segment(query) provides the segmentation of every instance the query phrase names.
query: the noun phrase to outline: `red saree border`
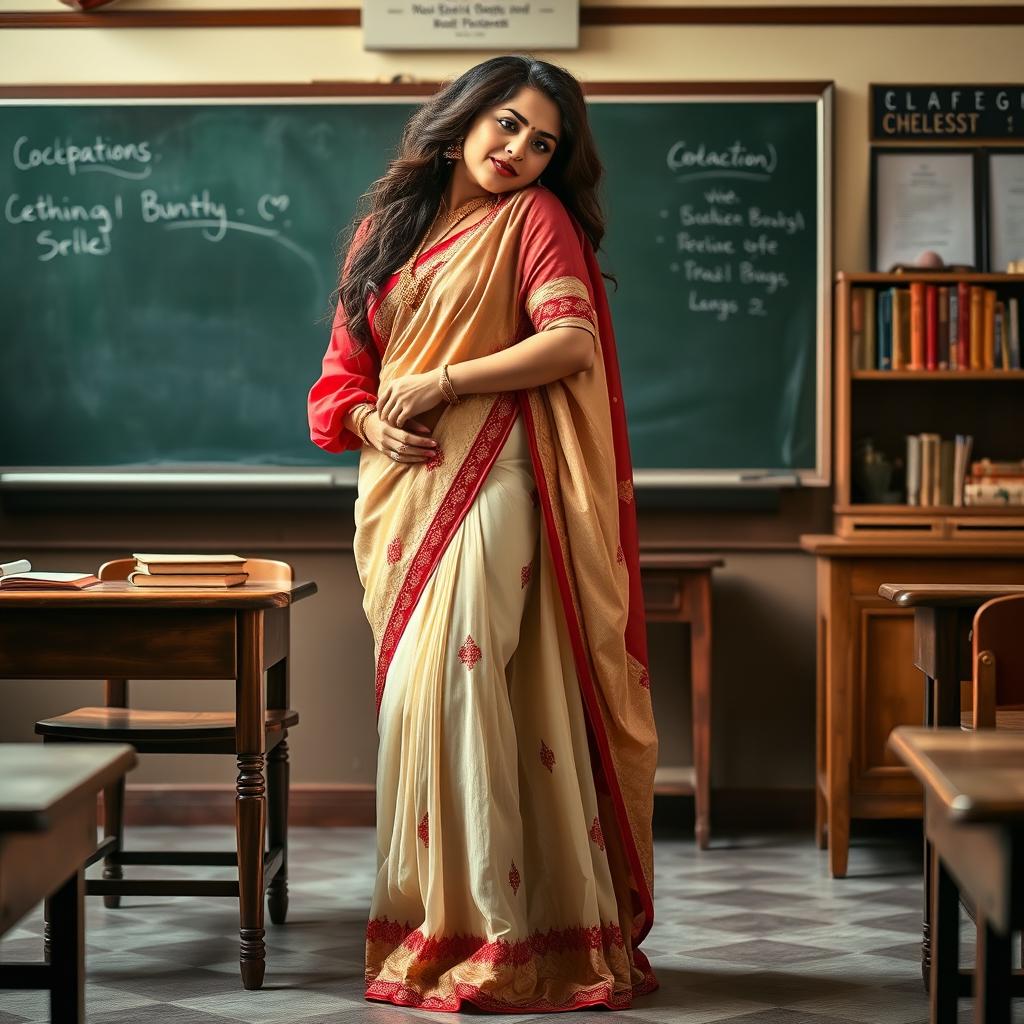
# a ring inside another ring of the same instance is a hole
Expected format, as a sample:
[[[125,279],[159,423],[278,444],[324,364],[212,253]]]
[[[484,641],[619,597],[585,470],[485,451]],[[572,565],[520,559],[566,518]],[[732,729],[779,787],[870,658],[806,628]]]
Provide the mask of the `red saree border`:
[[[497,967],[528,965],[535,957],[559,953],[593,951],[625,947],[621,931],[617,924],[563,928],[532,933],[526,939],[509,942],[503,940],[487,941],[483,936],[465,935],[429,937],[411,926],[385,918],[369,920],[366,931],[367,941],[388,943],[415,951],[417,962],[451,959],[457,962],[481,963]],[[576,991],[570,999],[560,1003],[545,998],[525,1005],[497,998],[468,983],[456,983],[453,994],[446,996],[425,995],[401,981],[371,981],[366,983],[365,998],[401,1006],[448,1012],[458,1011],[466,1001],[481,1009],[502,1013],[549,1012],[579,1009],[601,1005],[614,1009],[629,1009],[633,1000],[659,987],[646,957],[636,950],[635,963],[644,977],[627,992],[615,992],[611,984],[605,983]]]
[[[376,671],[375,693],[376,713],[379,718],[387,673],[399,642],[428,581],[451,539],[468,511],[509,435],[517,413],[515,393],[501,393],[493,403],[450,487],[442,501],[409,567],[381,639]]]
[[[490,940],[474,934],[429,937],[408,923],[402,924],[386,917],[370,919],[366,929],[367,941],[404,946],[416,952],[418,960],[466,960],[498,966],[527,963],[532,956],[580,950],[599,950],[611,947],[625,948],[621,928],[616,924],[556,928],[531,933],[525,940]]]
[[[595,685],[592,677],[581,625],[576,614],[564,558],[555,523],[545,476],[537,444],[534,424],[526,390],[517,393],[527,432],[544,521],[575,660],[580,688],[618,821],[621,835],[629,839],[624,844],[640,895],[645,922],[634,943],[634,955],[639,953],[636,947],[648,933],[653,923],[653,898],[648,888],[638,853],[596,698]]]
[[[576,992],[570,1001],[562,1003],[546,1000],[524,1005],[497,999],[482,991],[479,987],[466,983],[457,983],[453,994],[447,998],[432,996],[424,996],[400,982],[373,982],[366,988],[365,999],[390,1003],[394,1005],[443,1012],[458,1012],[465,1003],[470,1003],[479,1009],[497,1013],[559,1012],[585,1009],[589,1007],[604,1006],[611,1010],[631,1008],[633,999],[653,990],[644,983],[634,987],[629,995],[616,996],[611,985],[604,984]]]

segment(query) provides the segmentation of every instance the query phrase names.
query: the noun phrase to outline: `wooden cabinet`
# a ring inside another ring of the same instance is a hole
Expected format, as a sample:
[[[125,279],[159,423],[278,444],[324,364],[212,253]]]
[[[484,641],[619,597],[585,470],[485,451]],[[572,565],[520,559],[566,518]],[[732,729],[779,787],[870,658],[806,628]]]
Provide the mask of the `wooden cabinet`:
[[[868,542],[828,535],[802,537],[802,545],[817,558],[818,653],[816,764],[816,836],[819,847],[828,845],[830,870],[835,877],[846,875],[851,818],[920,817],[922,810],[920,789],[909,772],[885,749],[889,733],[897,724],[920,725],[924,721],[925,681],[913,662],[913,611],[897,608],[877,595],[879,585],[889,582],[921,582],[1024,583],[1024,546],[993,546],[951,541],[894,545],[889,542]]]
[[[851,338],[851,290],[856,287],[880,289],[920,280],[949,284],[960,280],[1023,296],[1024,278],[1018,275],[839,274],[836,285],[834,444],[835,489],[834,534],[804,536],[801,545],[817,559],[817,673],[816,834],[819,846],[828,845],[830,869],[835,877],[847,874],[850,819],[921,816],[921,792],[910,774],[886,749],[887,736],[897,724],[921,725],[924,720],[924,677],[914,666],[912,611],[898,608],[877,596],[881,583],[1024,583],[1024,507],[939,506],[911,507],[904,504],[869,503],[858,489],[853,467],[855,447],[867,436],[894,460],[904,455],[907,434],[929,431],[941,434],[970,433],[975,437],[973,457],[1024,458],[1024,371],[874,371],[854,366]]]

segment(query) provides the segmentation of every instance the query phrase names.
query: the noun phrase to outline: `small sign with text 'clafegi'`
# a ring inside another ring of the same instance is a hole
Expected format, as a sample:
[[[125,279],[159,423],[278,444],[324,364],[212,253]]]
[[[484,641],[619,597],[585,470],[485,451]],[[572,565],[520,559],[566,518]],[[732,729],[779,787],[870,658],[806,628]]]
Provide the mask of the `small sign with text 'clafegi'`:
[[[528,0],[493,2],[465,2],[461,0],[374,0],[363,4],[362,21],[365,50],[405,49],[428,50],[476,49],[519,50],[533,48],[548,50],[577,48],[579,36],[579,0]]]

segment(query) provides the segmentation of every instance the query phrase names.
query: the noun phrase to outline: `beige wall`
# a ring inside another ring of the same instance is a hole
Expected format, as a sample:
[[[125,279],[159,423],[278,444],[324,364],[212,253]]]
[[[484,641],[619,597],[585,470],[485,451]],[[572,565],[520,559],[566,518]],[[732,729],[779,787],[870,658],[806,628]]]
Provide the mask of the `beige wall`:
[[[285,557],[320,585],[320,594],[296,608],[294,629],[293,702],[304,717],[292,747],[296,782],[369,782],[373,776],[372,652],[350,553],[351,507],[228,510],[197,506],[171,515],[111,508],[63,513],[15,506],[7,499],[0,504],[0,557],[24,553],[43,567],[95,567],[102,559],[141,547],[220,541],[246,554]],[[642,538],[724,551],[729,564],[716,583],[714,784],[726,787],[811,787],[813,776],[814,574],[812,562],[795,548],[799,533],[829,528],[829,493],[783,494],[778,502],[756,510],[641,509]],[[836,82],[835,269],[864,269],[867,251],[867,89],[871,81],[1004,82],[1019,80],[1024,29],[1013,27],[618,27],[584,28],[579,52],[544,53],[586,80],[714,79],[830,79]],[[71,82],[305,81],[312,79],[388,79],[401,72],[425,79],[450,78],[484,53],[364,54],[359,30],[313,28],[285,30],[0,30],[0,84]],[[665,763],[686,755],[684,637],[667,626],[651,630],[655,698]],[[34,719],[99,697],[97,684],[28,684],[0,683],[5,718],[0,723],[0,740],[28,739]],[[177,762],[142,765],[134,780],[228,781],[232,767]],[[227,707],[231,698],[227,684],[205,684],[180,691],[195,705]],[[4,10],[55,10],[53,0],[25,0]],[[156,704],[163,695],[153,684],[134,688],[141,703]],[[166,0],[128,6],[176,6]],[[192,0],[185,6],[225,6]]]

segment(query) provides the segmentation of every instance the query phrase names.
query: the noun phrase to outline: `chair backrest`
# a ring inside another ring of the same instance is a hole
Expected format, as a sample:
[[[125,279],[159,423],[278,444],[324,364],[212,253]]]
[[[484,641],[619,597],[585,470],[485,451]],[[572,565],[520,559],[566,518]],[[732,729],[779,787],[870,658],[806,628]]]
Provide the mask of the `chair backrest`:
[[[974,673],[973,685],[974,723],[976,728],[994,728],[996,724],[996,707],[1024,707],[1024,594],[991,599],[980,607],[974,616],[972,646]]]
[[[294,578],[294,570],[288,562],[258,558],[248,558],[246,566],[250,582],[267,582],[276,581],[291,582]],[[134,558],[124,558],[108,561],[102,565],[97,574],[99,579],[106,581],[126,580],[130,572],[134,571],[136,563]]]

